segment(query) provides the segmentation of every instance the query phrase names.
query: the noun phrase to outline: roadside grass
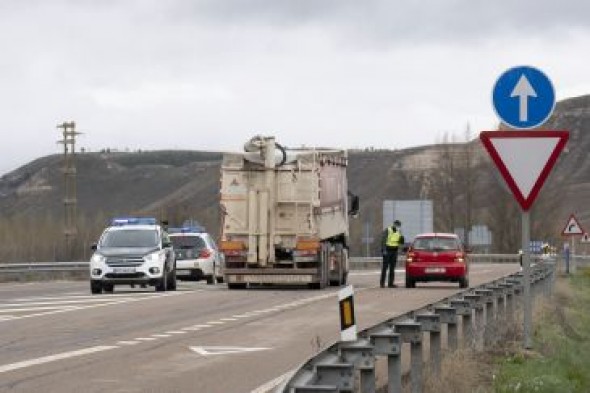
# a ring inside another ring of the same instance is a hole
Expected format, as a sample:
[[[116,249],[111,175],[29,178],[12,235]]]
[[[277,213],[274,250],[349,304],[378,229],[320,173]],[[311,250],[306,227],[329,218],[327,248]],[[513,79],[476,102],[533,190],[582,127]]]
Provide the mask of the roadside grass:
[[[534,352],[518,351],[500,359],[498,373],[494,381],[494,392],[499,393],[585,393],[590,392],[590,316],[588,312],[590,299],[590,270],[586,270],[575,276],[559,279],[552,300],[544,303],[540,310],[534,333]]]

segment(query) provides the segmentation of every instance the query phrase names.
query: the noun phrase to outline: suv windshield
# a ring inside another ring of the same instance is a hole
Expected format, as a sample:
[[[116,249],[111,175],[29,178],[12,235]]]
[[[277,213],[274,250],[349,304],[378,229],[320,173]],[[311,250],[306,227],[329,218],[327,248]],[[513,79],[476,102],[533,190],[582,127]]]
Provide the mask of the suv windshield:
[[[200,250],[206,247],[205,241],[201,237],[197,236],[170,236],[170,238],[176,253],[176,259],[179,260],[196,258]]]
[[[419,238],[415,240],[413,247],[415,250],[426,251],[437,251],[460,250],[459,246],[456,240],[452,238],[431,237],[429,238]]]
[[[159,244],[159,238],[157,230],[146,230],[130,229],[128,230],[124,230],[108,231],[101,240],[100,247],[127,247],[131,248],[136,247],[140,248],[157,247]]]

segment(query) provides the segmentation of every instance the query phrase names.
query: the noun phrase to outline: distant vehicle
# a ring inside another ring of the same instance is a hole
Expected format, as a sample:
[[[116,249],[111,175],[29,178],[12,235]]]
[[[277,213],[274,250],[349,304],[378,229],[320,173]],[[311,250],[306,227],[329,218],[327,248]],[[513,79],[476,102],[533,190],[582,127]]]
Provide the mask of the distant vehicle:
[[[169,228],[170,239],[173,245],[176,258],[177,277],[183,279],[206,280],[207,284],[213,284],[215,279],[219,282],[223,282],[222,268],[224,257],[209,234],[201,227],[189,226],[191,227]]]
[[[275,142],[274,137],[257,136],[247,142],[242,153],[224,153],[221,171],[221,202],[222,218],[220,247],[225,256],[224,276],[229,289],[245,288],[252,284],[304,285],[320,289],[330,285],[345,285],[348,275],[349,215],[356,215],[359,209],[358,198],[348,191],[346,172],[348,163],[347,152],[343,150],[320,148],[287,149]]]
[[[98,243],[92,246],[94,253],[90,261],[90,284],[92,293],[113,292],[115,285],[152,285],[157,291],[176,290],[175,256],[172,248],[172,244],[167,233],[157,222],[155,218],[144,218],[126,217],[113,219],[110,226],[106,228],[102,234]]]
[[[407,252],[405,269],[406,273],[406,288],[414,288],[417,281],[443,281],[458,282],[461,288],[467,288],[469,285],[469,266],[468,255],[459,238],[456,234],[444,233],[427,233],[417,235]]]

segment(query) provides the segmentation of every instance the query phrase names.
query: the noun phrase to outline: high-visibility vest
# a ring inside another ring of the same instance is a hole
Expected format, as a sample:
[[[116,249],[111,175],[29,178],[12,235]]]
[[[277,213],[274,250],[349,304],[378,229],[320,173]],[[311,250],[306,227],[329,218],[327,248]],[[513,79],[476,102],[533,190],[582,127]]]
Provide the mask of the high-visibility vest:
[[[388,233],[386,241],[386,246],[389,247],[398,247],[400,242],[401,234],[398,230],[394,232],[391,228],[392,227],[387,227]]]

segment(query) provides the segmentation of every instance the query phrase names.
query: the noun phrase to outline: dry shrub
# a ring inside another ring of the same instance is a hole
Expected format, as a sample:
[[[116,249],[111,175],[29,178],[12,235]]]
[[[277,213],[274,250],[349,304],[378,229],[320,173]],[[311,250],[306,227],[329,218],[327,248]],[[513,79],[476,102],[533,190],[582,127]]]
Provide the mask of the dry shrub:
[[[451,353],[446,353],[442,365],[440,378],[435,378],[431,372],[427,370],[424,388],[424,393],[450,392],[457,393],[480,393],[491,392],[490,387],[492,384],[493,375],[491,371],[493,367],[493,358],[486,353],[476,353],[472,351],[462,350]]]

